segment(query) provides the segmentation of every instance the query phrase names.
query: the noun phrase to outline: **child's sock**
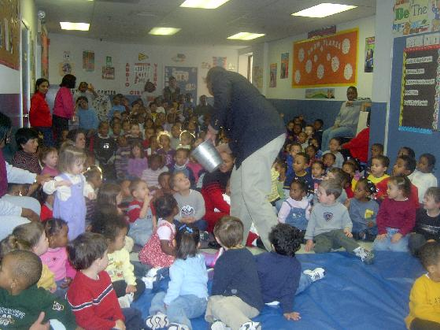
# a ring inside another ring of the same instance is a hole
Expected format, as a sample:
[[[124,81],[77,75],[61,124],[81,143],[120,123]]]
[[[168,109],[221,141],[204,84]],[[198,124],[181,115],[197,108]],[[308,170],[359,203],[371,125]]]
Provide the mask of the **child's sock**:
[[[361,261],[365,263],[366,264],[372,264],[374,261],[374,256],[373,252],[367,250],[360,246],[354,250],[353,251],[355,255],[361,259]]]

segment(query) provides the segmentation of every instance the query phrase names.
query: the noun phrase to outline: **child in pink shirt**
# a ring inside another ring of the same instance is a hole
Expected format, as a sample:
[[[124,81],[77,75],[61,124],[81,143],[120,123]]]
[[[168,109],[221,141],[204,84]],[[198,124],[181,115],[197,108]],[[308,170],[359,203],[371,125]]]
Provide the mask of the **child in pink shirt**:
[[[49,219],[44,223],[46,233],[49,243],[49,248],[47,252],[40,256],[42,261],[54,274],[54,276],[57,287],[55,294],[64,298],[68,288],[72,280],[75,276],[76,272],[70,264],[66,248],[68,241],[68,225],[64,220],[58,219]]]

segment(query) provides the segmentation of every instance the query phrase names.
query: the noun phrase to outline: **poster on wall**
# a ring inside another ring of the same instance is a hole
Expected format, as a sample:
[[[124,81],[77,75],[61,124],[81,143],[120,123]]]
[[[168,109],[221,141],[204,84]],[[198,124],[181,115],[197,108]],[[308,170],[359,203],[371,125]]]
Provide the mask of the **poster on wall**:
[[[191,93],[194,98],[197,94],[197,67],[183,67],[169,66],[165,66],[164,73],[164,81],[167,82],[169,77],[172,76],[176,78],[178,86],[179,86],[182,94]]]
[[[19,0],[10,0],[6,1],[0,1],[1,6],[0,15],[0,64],[2,64],[13,69],[18,70],[20,66],[19,46],[20,38],[20,25],[19,4]]]
[[[49,41],[47,33],[45,26],[42,26],[42,29],[40,37],[41,37],[41,65],[42,77],[48,79],[49,77]]]
[[[59,65],[58,70],[59,68],[59,75],[62,77],[67,74],[71,74],[74,75],[74,64],[70,62],[60,62]]]
[[[138,87],[136,88],[142,91],[144,87],[146,82],[148,81],[153,82],[156,86],[158,77],[157,70],[158,66],[157,64],[145,63],[134,63],[134,80],[133,85]]]
[[[93,72],[95,69],[95,53],[92,51],[83,51],[83,70],[85,70],[87,72]]]
[[[215,67],[222,67],[226,69],[226,67],[227,57],[219,57],[213,56],[212,58],[213,62],[212,66]]]
[[[111,66],[103,66],[102,69],[102,79],[109,80],[114,80],[115,78],[115,68]]]
[[[432,130],[438,130],[438,119],[440,88],[440,46],[438,42],[437,36],[433,35],[431,39],[429,35],[413,37],[407,39],[407,45],[403,52],[402,87],[400,105],[399,130],[430,134]]]
[[[281,58],[280,75],[280,79],[284,79],[288,78],[289,62],[289,53],[283,53],[282,55],[281,53]]]
[[[308,99],[334,99],[335,97],[335,88],[319,88],[315,89],[306,89],[305,92],[305,98]]]
[[[430,32],[440,31],[440,1],[436,0],[395,0],[394,8],[394,14],[393,31],[396,36],[409,35],[432,31]]]
[[[277,63],[274,63],[270,65],[270,78],[269,87],[271,88],[275,88],[277,84]]]
[[[374,59],[375,41],[375,37],[369,37],[365,39],[365,57],[364,68],[364,72],[369,73],[373,72],[374,66]]]
[[[258,88],[258,89],[262,89],[263,87],[263,68],[262,68],[259,66],[254,66],[253,69],[252,73],[253,75],[252,79],[254,86]]]
[[[353,29],[340,32],[334,35],[308,40],[299,41],[293,44],[293,63],[292,88],[300,88],[320,86],[345,86],[356,85],[357,79],[357,60],[358,38],[358,29]]]

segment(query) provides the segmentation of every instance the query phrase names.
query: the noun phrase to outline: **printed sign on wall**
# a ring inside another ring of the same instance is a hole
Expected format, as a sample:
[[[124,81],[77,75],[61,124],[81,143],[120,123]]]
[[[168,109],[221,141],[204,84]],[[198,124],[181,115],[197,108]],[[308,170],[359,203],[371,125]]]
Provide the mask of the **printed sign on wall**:
[[[175,77],[180,88],[182,94],[190,93],[194,96],[197,95],[197,67],[185,67],[165,66],[164,75],[164,81],[167,82],[169,77],[171,76]]]

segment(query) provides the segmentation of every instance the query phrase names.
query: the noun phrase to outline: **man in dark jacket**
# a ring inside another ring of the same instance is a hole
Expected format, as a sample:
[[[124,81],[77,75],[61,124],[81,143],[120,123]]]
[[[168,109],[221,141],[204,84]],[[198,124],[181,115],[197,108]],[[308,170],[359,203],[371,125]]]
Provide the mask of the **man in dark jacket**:
[[[220,67],[215,67],[209,70],[206,80],[208,89],[214,97],[214,108],[206,139],[214,140],[219,129],[223,128],[230,141],[228,145],[222,148],[228,148],[236,158],[235,165],[231,177],[231,215],[240,218],[244,225],[244,244],[246,241],[248,232],[253,221],[266,248],[270,250],[268,235],[272,227],[277,224],[277,217],[267,197],[271,189],[271,167],[285,141],[285,127],[279,114],[270,102],[244,77],[238,73],[227,71]]]

